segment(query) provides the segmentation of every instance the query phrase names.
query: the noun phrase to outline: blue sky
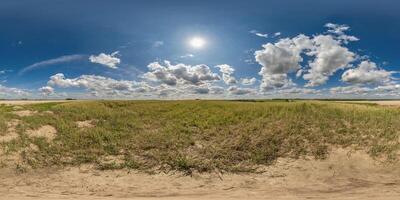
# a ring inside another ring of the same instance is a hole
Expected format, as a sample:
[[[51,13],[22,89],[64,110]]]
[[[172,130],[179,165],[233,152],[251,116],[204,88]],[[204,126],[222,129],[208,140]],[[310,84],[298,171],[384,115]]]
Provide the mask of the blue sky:
[[[2,29],[0,36],[0,98],[126,98],[130,99],[151,98],[265,98],[288,97],[323,98],[399,98],[400,90],[398,80],[400,45],[400,2],[387,0],[319,1],[315,0],[295,1],[269,1],[265,0],[229,1],[130,0],[101,1],[87,0],[3,0],[0,4],[0,25]],[[191,44],[195,38],[205,43],[201,47]],[[296,43],[300,38],[304,43]]]

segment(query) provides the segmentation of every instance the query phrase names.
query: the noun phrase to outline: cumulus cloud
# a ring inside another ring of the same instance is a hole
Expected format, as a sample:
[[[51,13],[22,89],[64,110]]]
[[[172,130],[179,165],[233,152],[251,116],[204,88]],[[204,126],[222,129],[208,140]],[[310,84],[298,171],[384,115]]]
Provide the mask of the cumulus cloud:
[[[101,96],[105,97],[110,96],[133,96],[138,93],[142,93],[151,91],[154,89],[145,83],[141,82],[130,81],[124,80],[117,80],[101,76],[91,75],[82,75],[76,78],[71,79],[65,78],[64,74],[59,73],[52,76],[48,82],[48,86],[54,86],[62,88],[68,88],[73,87],[84,88],[88,90],[93,94],[97,96]]]
[[[172,86],[179,84],[183,85],[188,84],[197,85],[201,85],[210,82],[220,80],[220,77],[216,74],[212,72],[208,66],[203,64],[191,66],[192,65],[186,65],[181,63],[174,65],[168,61],[164,61],[164,63],[154,62],[148,65],[149,72],[146,73],[142,76],[146,79],[150,81],[158,82],[166,84]]]
[[[322,34],[307,35],[301,34],[291,38],[282,38],[274,42],[264,44],[260,50],[254,51],[254,59],[261,67],[258,73],[261,77],[258,82],[257,77],[236,77],[234,68],[226,63],[211,68],[205,64],[191,65],[180,63],[172,63],[168,61],[150,63],[147,67],[148,71],[138,77],[140,82],[127,80],[118,80],[102,76],[90,75],[83,75],[73,78],[66,78],[62,73],[51,76],[48,85],[38,89],[42,94],[55,96],[55,89],[68,88],[81,88],[86,90],[88,94],[101,98],[131,98],[140,97],[151,98],[160,97],[173,99],[192,98],[228,98],[259,97],[296,98],[323,97],[333,96],[338,97],[356,96],[371,97],[400,96],[400,86],[396,78],[392,77],[393,73],[377,67],[374,62],[365,59],[348,49],[346,44],[359,39],[346,34],[350,26],[329,23],[325,25],[328,30]],[[120,61],[116,56],[118,51],[108,55],[103,53],[96,56],[90,56],[91,62],[99,63],[111,68],[116,68]],[[345,70],[340,80],[353,85],[319,89],[308,88],[324,84],[340,70]],[[292,80],[294,76],[306,80],[305,86],[299,86]],[[0,93],[5,91],[18,93],[18,89],[0,86]],[[268,36],[254,31],[252,33],[262,37]],[[280,36],[279,32],[272,35],[273,38]],[[181,57],[194,57],[190,53]],[[259,84],[257,89],[255,84]]]
[[[29,71],[48,66],[63,63],[70,62],[83,59],[86,56],[82,55],[65,55],[67,56],[62,56],[60,57],[42,61],[40,62],[35,63],[26,67],[19,71],[19,75],[21,75]]]
[[[30,92],[27,91],[22,89],[10,87],[7,87],[0,84],[0,96],[3,98],[19,98],[26,97],[31,95]]]
[[[330,89],[330,91],[333,94],[346,94],[361,95],[365,95],[370,92],[372,91],[372,89],[367,87],[362,87],[354,85],[354,86],[335,87],[334,87]]]
[[[242,78],[240,81],[242,85],[254,85],[256,83],[257,79],[253,77],[254,78]]]
[[[301,88],[293,87],[291,88],[286,89],[279,91],[279,92],[283,94],[316,94],[320,93],[320,91],[315,89],[305,88]]]
[[[214,67],[219,68],[219,70],[222,74],[222,78],[225,84],[230,85],[236,84],[237,82],[236,78],[234,76],[235,69],[231,66],[226,64],[221,64],[223,65],[218,65]]]
[[[379,97],[377,98],[384,97],[398,97],[400,92],[400,84],[389,84],[387,85],[380,86],[374,87],[369,87],[358,85],[342,86],[330,88],[329,92],[337,97],[339,96],[337,95],[343,95],[349,97],[357,97],[361,96],[374,98]]]
[[[259,73],[262,77],[261,89],[265,91],[270,89],[286,87],[292,85],[292,81],[288,78],[287,73],[293,72],[301,68],[300,64],[303,60],[301,54],[303,50],[312,48],[312,42],[309,37],[301,34],[291,39],[287,38],[279,40],[276,44],[268,43],[262,46],[264,49],[255,52],[255,59],[262,67]]]
[[[49,86],[45,86],[40,88],[39,89],[39,93],[40,91],[43,96],[48,96],[54,94],[54,88],[53,88]]]
[[[334,39],[331,35],[318,35],[313,38],[314,46],[311,52],[308,52],[308,55],[315,56],[315,59],[310,62],[309,65],[310,68],[307,73],[303,75],[304,79],[309,81],[305,86],[318,86],[326,83],[330,76],[332,76],[337,70],[342,69],[349,67],[351,62],[355,60],[356,53],[351,52],[348,48],[341,46],[339,41]]]
[[[249,88],[240,88],[236,86],[232,86],[228,88],[228,90],[229,94],[234,95],[240,95],[255,94],[257,91],[255,89]]]
[[[376,63],[369,61],[362,61],[358,66],[357,68],[346,70],[342,75],[342,81],[349,83],[356,84],[378,84],[387,83],[391,81],[391,75],[392,73],[383,69],[378,69]]]
[[[284,88],[289,87],[294,85],[288,75],[289,73],[297,72],[296,77],[302,77],[308,81],[306,85],[308,88],[325,84],[334,73],[341,69],[351,67],[351,63],[356,60],[357,55],[344,46],[348,41],[357,41],[344,33],[350,28],[344,25],[331,24],[327,24],[328,34],[318,34],[310,37],[302,34],[292,38],[284,38],[275,43],[269,43],[262,45],[263,49],[255,52],[255,59],[262,67],[259,73],[262,77],[261,84],[261,90],[266,91],[271,89]],[[307,55],[308,63],[302,67],[304,59]]]
[[[118,68],[117,65],[121,62],[119,58],[115,56],[120,52],[117,51],[110,54],[100,53],[100,54],[96,56],[97,55],[91,55],[89,58],[90,62],[100,64],[108,67],[113,69],[117,69]]]

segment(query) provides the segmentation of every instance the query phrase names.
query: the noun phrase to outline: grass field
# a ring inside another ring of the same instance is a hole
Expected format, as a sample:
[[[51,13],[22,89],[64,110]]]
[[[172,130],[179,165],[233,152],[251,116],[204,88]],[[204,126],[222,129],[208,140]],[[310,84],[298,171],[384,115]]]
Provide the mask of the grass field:
[[[0,105],[0,138],[9,134],[9,121],[17,120],[18,124],[14,127],[18,137],[8,141],[0,141],[2,150],[7,154],[17,154],[21,157],[15,167],[22,172],[28,168],[40,168],[52,166],[76,166],[87,163],[93,164],[99,169],[117,169],[126,168],[149,172],[177,170],[190,174],[194,171],[205,172],[220,170],[231,172],[255,172],[258,167],[272,164],[280,157],[297,158],[301,157],[326,158],[332,148],[345,147],[365,150],[373,157],[383,161],[397,162],[400,145],[400,108],[384,107],[373,104],[366,104],[307,101],[288,102],[278,101],[250,102],[230,101],[88,101],[80,102],[51,103],[15,106]],[[56,132],[52,138],[45,134],[32,134],[32,130],[40,130],[44,127],[54,127]],[[19,111],[30,111],[27,115],[18,115]],[[0,165],[7,166],[7,162]]]

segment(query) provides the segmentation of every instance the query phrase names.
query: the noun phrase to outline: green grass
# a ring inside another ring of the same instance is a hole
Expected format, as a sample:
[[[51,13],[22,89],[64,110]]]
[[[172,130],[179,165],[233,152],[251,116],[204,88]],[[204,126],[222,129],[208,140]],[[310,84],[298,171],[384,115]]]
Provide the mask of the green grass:
[[[400,122],[400,109],[370,105],[309,101],[298,101],[294,102],[276,101],[253,102],[249,101],[94,101],[88,102],[50,103],[24,106],[25,109],[38,110],[39,114],[28,117],[18,117],[24,122],[18,129],[20,136],[18,140],[6,145],[11,145],[16,152],[34,143],[40,149],[23,156],[26,163],[35,168],[53,166],[76,165],[87,163],[95,164],[99,169],[109,169],[132,168],[149,172],[177,170],[189,173],[194,170],[202,172],[212,171],[216,169],[234,172],[251,172],[259,166],[272,164],[279,157],[298,158],[304,156],[312,156],[318,159],[325,159],[331,147],[347,147],[366,150],[373,157],[384,158],[388,161],[396,161],[399,148]],[[24,132],[28,129],[34,129],[43,125],[53,125],[58,131],[56,139],[51,142],[41,138],[28,138]],[[94,120],[95,128],[78,128],[75,121]],[[18,116],[9,115],[10,108],[1,107],[2,111],[0,115],[1,121]],[[107,156],[123,156],[122,162],[105,163],[103,159]],[[42,113],[49,110],[55,114]],[[0,131],[4,126],[0,121]]]

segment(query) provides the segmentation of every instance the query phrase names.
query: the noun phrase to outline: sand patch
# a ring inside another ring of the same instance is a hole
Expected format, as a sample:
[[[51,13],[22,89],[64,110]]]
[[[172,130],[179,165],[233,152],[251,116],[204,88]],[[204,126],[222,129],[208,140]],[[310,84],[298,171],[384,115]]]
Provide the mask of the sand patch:
[[[34,115],[38,112],[37,111],[25,110],[21,110],[17,111],[13,111],[12,113],[19,116],[20,117],[25,117]]]
[[[5,134],[0,134],[0,143],[6,143],[11,141],[15,139],[19,136],[16,131],[16,127],[19,125],[20,121],[21,120],[19,120],[14,119],[7,123],[7,130]]]
[[[367,200],[378,199],[397,200],[400,195],[400,169],[399,165],[384,166],[376,162],[363,152],[351,152],[345,149],[335,149],[326,160],[301,159],[297,160],[284,158],[280,159],[274,165],[267,167],[265,172],[260,174],[226,174],[218,175],[214,173],[202,174],[195,173],[191,176],[185,176],[179,173],[159,174],[151,175],[135,171],[121,170],[112,170],[100,171],[89,165],[67,168],[61,170],[45,169],[17,175],[4,170],[0,172],[2,179],[0,190],[0,196],[6,199],[21,199],[29,195],[39,199],[62,199],[67,196],[79,199],[175,199],[179,200],[184,199],[272,199],[276,200],[303,199],[363,199]]]
[[[62,103],[63,102],[68,102],[65,100],[0,100],[0,104],[11,105],[25,105],[34,104],[47,103],[58,102]]]
[[[391,100],[375,101],[348,101],[342,100],[344,101],[338,101],[336,102],[349,103],[366,103],[364,104],[371,103],[376,104],[384,106],[396,106],[396,107],[400,106],[400,101],[396,100]]]
[[[52,141],[56,136],[57,131],[54,127],[49,125],[46,125],[39,128],[40,129],[33,130],[29,130],[25,133],[30,137],[41,137],[45,138],[50,141]]]
[[[124,156],[122,155],[114,156],[116,155],[110,155],[106,156],[101,159],[101,163],[104,164],[115,164],[119,165],[124,164],[125,160],[124,162]]]
[[[14,111],[25,109],[21,106],[17,105],[15,106],[13,106],[13,110],[16,110]]]
[[[41,113],[41,114],[50,115],[54,115],[54,112],[52,111],[44,111],[42,112]]]
[[[75,122],[78,128],[92,128],[96,126],[92,123],[96,122],[93,120],[88,120],[84,121],[79,121]]]

